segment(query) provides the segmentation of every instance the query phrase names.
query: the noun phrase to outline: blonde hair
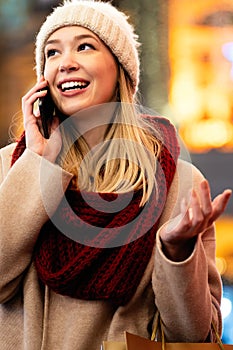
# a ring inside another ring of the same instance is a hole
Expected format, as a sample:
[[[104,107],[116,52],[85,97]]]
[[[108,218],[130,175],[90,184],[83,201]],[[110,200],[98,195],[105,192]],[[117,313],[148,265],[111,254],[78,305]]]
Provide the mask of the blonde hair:
[[[160,153],[161,145],[161,141],[149,122],[142,118],[135,104],[134,90],[130,80],[123,68],[120,66],[119,70],[118,97],[120,102],[116,104],[113,122],[109,124],[106,132],[104,141],[91,152],[83,136],[77,134],[77,130],[71,125],[66,127],[61,123],[61,131],[63,139],[63,147],[57,161],[63,168],[73,174],[72,186],[80,190],[110,193],[113,192],[122,193],[142,189],[142,194],[141,205],[145,204],[156,187],[155,177],[156,171],[156,159]]]

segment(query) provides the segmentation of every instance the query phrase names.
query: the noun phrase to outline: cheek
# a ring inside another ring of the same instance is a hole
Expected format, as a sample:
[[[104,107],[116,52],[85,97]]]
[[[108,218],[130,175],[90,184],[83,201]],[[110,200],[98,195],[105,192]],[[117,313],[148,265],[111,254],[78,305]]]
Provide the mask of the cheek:
[[[110,88],[114,89],[115,90],[118,80],[119,73],[118,71],[118,67],[115,61],[106,61],[105,66],[105,70],[103,75],[102,73],[102,76],[104,80],[104,84]]]
[[[54,76],[54,70],[52,65],[47,63],[46,62],[44,69],[44,78],[50,83],[51,83]]]
[[[57,100],[55,88],[54,89],[53,83],[55,75],[52,69],[51,65],[45,64],[43,75],[45,79],[46,80],[47,80],[50,92],[51,95],[55,104],[58,105]]]

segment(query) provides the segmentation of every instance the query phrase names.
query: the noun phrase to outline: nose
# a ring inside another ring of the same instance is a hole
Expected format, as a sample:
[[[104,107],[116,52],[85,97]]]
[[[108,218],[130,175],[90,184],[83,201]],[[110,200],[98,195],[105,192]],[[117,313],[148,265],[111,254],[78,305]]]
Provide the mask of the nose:
[[[79,65],[77,61],[78,60],[75,60],[73,56],[69,54],[64,56],[62,61],[60,62],[59,69],[60,72],[71,72],[75,71],[79,69]]]

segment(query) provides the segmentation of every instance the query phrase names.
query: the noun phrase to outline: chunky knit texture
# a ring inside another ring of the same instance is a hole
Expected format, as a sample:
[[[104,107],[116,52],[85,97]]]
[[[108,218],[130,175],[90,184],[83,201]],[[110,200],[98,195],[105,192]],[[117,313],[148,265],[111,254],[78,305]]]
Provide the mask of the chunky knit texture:
[[[43,74],[45,61],[44,52],[45,43],[51,34],[58,29],[67,26],[76,25],[85,27],[93,32],[107,45],[126,71],[131,79],[132,84],[136,92],[139,81],[139,63],[138,46],[139,48],[138,38],[134,31],[133,27],[128,21],[127,16],[109,3],[92,0],[70,0],[64,2],[63,6],[58,6],[47,18],[43,24],[37,36],[36,43],[36,67],[38,79]]]
[[[159,219],[164,207],[168,190],[170,186],[175,172],[179,149],[174,127],[166,119],[153,117],[152,121],[163,136],[163,148],[159,160],[160,165],[157,170],[156,177],[159,192],[152,196],[144,208],[139,207],[141,198],[140,191],[136,192],[127,207],[117,213],[107,213],[103,207],[99,212],[90,203],[97,203],[99,197],[97,193],[86,193],[88,201],[84,200],[80,192],[67,189],[66,194],[66,199],[62,200],[55,214],[56,218],[64,228],[65,232],[77,232],[77,241],[85,235],[86,223],[101,228],[95,237],[87,237],[86,244],[81,244],[69,238],[58,230],[50,220],[42,228],[35,250],[34,258],[38,275],[41,281],[57,293],[85,300],[106,300],[110,301],[118,306],[126,304],[133,296],[139,284],[151,256],[154,245]],[[25,136],[23,135],[16,148],[12,158],[12,165],[25,150]],[[116,194],[100,194],[106,202],[114,200]],[[106,248],[118,241],[121,236],[123,245],[114,248]],[[130,230],[125,229],[126,225],[134,220]],[[118,198],[123,201],[128,194],[121,194]],[[100,244],[101,248],[93,246]]]

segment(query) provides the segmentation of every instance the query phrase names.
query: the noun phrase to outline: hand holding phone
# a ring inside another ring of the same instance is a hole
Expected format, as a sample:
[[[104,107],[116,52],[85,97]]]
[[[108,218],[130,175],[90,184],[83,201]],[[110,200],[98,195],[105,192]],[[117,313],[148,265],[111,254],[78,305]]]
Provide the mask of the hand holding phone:
[[[39,107],[42,125],[43,135],[46,139],[48,139],[50,135],[50,126],[52,122],[54,113],[55,106],[50,93],[49,88],[47,88],[47,94],[43,97],[39,99]]]

